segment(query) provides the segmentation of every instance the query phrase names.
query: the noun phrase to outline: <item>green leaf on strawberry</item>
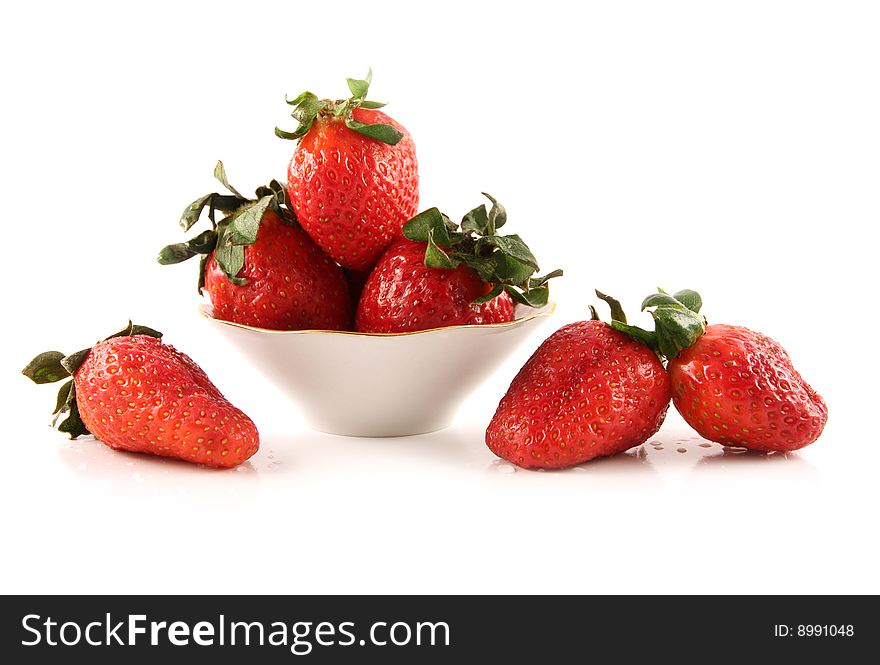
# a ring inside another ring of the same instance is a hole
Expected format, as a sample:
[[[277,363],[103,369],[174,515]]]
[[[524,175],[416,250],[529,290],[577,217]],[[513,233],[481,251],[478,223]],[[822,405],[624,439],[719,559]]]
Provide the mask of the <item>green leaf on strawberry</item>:
[[[482,296],[477,298],[473,302],[473,304],[478,305],[486,303],[491,301],[499,295],[504,291],[504,286],[500,285],[497,285],[488,292]]]
[[[212,193],[199,198],[188,206],[184,211],[180,219],[180,224],[184,231],[188,231],[191,227],[197,223],[203,211],[211,202],[212,198],[217,195]]]
[[[427,246],[425,257],[425,262],[426,266],[433,268],[450,269],[455,268],[458,264],[437,245],[435,241],[435,232],[433,228],[428,231]]]
[[[612,320],[623,324],[627,324],[627,319],[621,303],[616,299],[597,290],[595,292],[597,297],[607,303],[611,311]]]
[[[624,333],[636,341],[644,344],[659,354],[660,352],[656,333],[652,331],[646,330],[637,326],[630,325],[612,320],[610,324],[611,327]]]
[[[405,237],[418,242],[428,242],[433,237],[434,241],[447,248],[451,245],[448,228],[444,219],[444,215],[435,207],[419,213],[403,226],[403,233]]]
[[[486,257],[477,255],[471,255],[456,252],[452,255],[454,260],[468,266],[476,271],[482,280],[486,282],[490,282],[494,279],[496,274],[497,264],[494,258],[490,256]]]
[[[484,235],[488,234],[488,217],[485,205],[481,205],[468,212],[463,218],[461,224],[462,231],[472,231],[479,235]]]
[[[149,327],[137,324],[133,324],[131,320],[129,320],[128,324],[121,330],[107,337],[104,341],[118,337],[124,337],[136,335],[145,335],[159,339],[163,338],[163,333]]]
[[[680,352],[689,347],[705,332],[705,323],[703,318],[685,307],[680,307],[667,305],[657,307],[652,313],[655,323],[655,328],[659,350],[668,359],[675,358]]]
[[[58,430],[67,434],[70,439],[75,439],[81,436],[91,434],[81,419],[75,397],[75,386],[71,385],[70,392],[70,399],[68,405],[68,416],[58,425]]]
[[[67,356],[60,361],[69,375],[73,375],[88,355],[92,347],[75,352]]]
[[[492,205],[488,214],[489,229],[486,235],[492,235],[506,223],[507,217],[506,209],[494,198],[486,192],[481,193],[491,201]]]
[[[537,259],[520,236],[515,234],[500,236],[496,231],[507,222],[507,212],[495,198],[484,193],[491,203],[491,207],[488,211],[484,203],[465,214],[459,227],[435,207],[419,213],[403,226],[403,235],[410,240],[426,243],[425,264],[428,268],[453,269],[462,264],[474,269],[483,281],[492,286],[487,293],[474,300],[474,304],[486,303],[505,290],[517,302],[532,307],[544,307],[549,299],[548,281],[562,275],[562,270],[555,270],[543,276],[534,276],[539,269]]]
[[[617,330],[626,334],[634,340],[647,346],[660,356],[656,332],[646,330],[637,326],[629,325],[627,319],[625,312],[620,302],[615,298],[596,290],[595,291],[596,296],[607,304],[611,312],[611,321],[608,325]],[[594,306],[590,305],[591,320],[601,320]]]
[[[273,201],[273,195],[266,195],[254,203],[244,206],[230,218],[229,226],[230,232],[230,238],[234,244],[241,245],[253,244],[256,240],[260,223],[265,212]]]
[[[513,284],[526,284],[535,271],[535,267],[521,261],[514,256],[506,253],[503,250],[493,253],[493,259],[495,266],[495,272],[494,277],[503,283]]]
[[[310,93],[307,95],[294,110],[292,113],[292,117],[299,121],[301,127],[306,128],[303,130],[296,130],[305,133],[319,113],[327,106],[327,102],[318,98]]]
[[[702,299],[697,292],[690,290],[677,291],[673,296],[658,287],[658,292],[645,298],[642,304],[642,310],[649,310],[655,322],[655,333],[659,352],[669,360],[678,356],[680,352],[694,344],[705,332],[706,320],[699,312],[702,306]]]
[[[543,276],[530,278],[529,283],[529,288],[534,289],[545,285],[549,280],[563,275],[563,272],[560,268],[555,270]]]
[[[91,351],[91,347],[66,356],[58,351],[50,351],[39,354],[30,361],[21,372],[35,383],[40,384],[57,382],[74,375]],[[74,382],[72,378],[60,386],[53,412],[53,426],[62,414],[68,414],[57,428],[68,435],[73,439],[90,433],[81,420],[76,402],[76,391]],[[125,328],[107,337],[104,341],[117,337],[137,335],[148,335],[152,337],[161,338],[163,334],[149,327],[133,324],[130,320]]]
[[[290,206],[286,188],[275,179],[267,185],[258,187],[256,191],[257,199],[248,199],[229,183],[223,162],[218,161],[214,170],[214,176],[231,194],[212,193],[199,198],[184,209],[180,224],[187,231],[198,221],[207,207],[211,228],[184,242],[167,245],[159,251],[157,261],[163,265],[177,264],[201,254],[198,286],[199,294],[204,286],[204,275],[208,255],[213,253],[218,264],[225,275],[234,283],[240,285],[246,282],[237,276],[244,265],[244,247],[255,243],[261,222],[267,210],[272,210],[287,224],[296,224],[296,218]],[[228,214],[217,223],[214,215],[216,209]]]
[[[700,294],[695,291],[686,289],[676,292],[673,297],[688,309],[695,313],[699,313],[702,307],[702,300]]]
[[[654,321],[654,330],[650,331],[627,324],[626,317],[618,301],[598,291],[595,295],[609,304],[612,314],[611,326],[650,347],[662,357],[668,360],[676,357],[685,349],[689,348],[705,331],[706,320],[699,312],[702,306],[702,299],[697,292],[690,290],[677,291],[673,296],[658,287],[657,292],[646,297],[640,306],[643,311],[648,310]]]
[[[61,362],[66,355],[57,351],[48,351],[40,354],[30,361],[26,367],[21,372],[35,383],[40,384],[56,382],[68,376],[68,372],[63,366]]]
[[[641,308],[644,310],[650,307],[660,307],[687,308],[684,304],[675,299],[676,298],[661,289],[657,292],[648,296],[643,300]]]
[[[369,124],[355,119],[352,114],[355,108],[376,109],[383,107],[384,103],[366,100],[366,96],[372,81],[372,71],[370,68],[365,79],[346,79],[349,90],[353,96],[347,99],[334,100],[318,98],[316,94],[306,91],[291,100],[285,99],[286,103],[294,107],[291,115],[298,123],[297,128],[291,132],[275,127],[275,135],[282,139],[297,140],[309,132],[317,118],[322,116],[342,118],[347,128],[363,135],[390,145],[396,145],[403,137],[402,133],[390,125],[382,123]]]
[[[221,226],[218,236],[218,242],[215,250],[214,257],[217,263],[226,276],[234,283],[239,284],[244,282],[237,277],[244,265],[244,247],[240,244],[234,244],[233,239],[234,231],[230,231],[230,224],[225,224]]]
[[[286,131],[279,128],[275,126],[274,131],[276,137],[287,140],[296,140],[300,138],[305,135],[306,131],[299,131],[299,127],[297,131],[291,132]]]
[[[535,308],[539,308],[547,305],[549,298],[549,287],[544,286],[526,291],[521,291],[507,284],[504,288],[514,301]]]
[[[218,160],[214,170],[214,177],[224,185],[232,194],[241,199],[247,199],[242,195],[233,187],[229,184],[223,163]]]
[[[347,127],[363,135],[380,141],[387,144],[394,145],[402,139],[403,134],[395,128],[390,125],[379,123],[372,124],[364,123],[353,118],[349,117],[344,120]]]
[[[52,415],[57,417],[60,414],[69,410],[69,404],[73,396],[72,393],[74,386],[72,378],[62,385],[58,392],[55,409],[53,410]]]
[[[349,88],[354,98],[364,99],[365,98],[372,80],[372,71],[370,67],[366,77],[364,80],[360,80],[349,78],[346,79]]]
[[[533,272],[539,269],[537,260],[527,246],[518,235],[510,235],[508,236],[488,236],[481,239],[496,247],[500,250],[502,255],[512,258],[533,268]]]
[[[213,230],[207,230],[185,242],[172,244],[165,247],[160,251],[158,258],[158,262],[163,265],[168,265],[181,262],[200,254],[206,255],[215,249],[217,238],[217,233]]]
[[[229,184],[222,161],[218,161],[214,170],[214,176],[232,194],[209,193],[197,199],[184,209],[180,219],[180,224],[184,231],[187,231],[198,222],[206,207],[209,211],[208,216],[213,226],[216,226],[215,219],[215,211],[220,210],[226,212],[233,212],[249,201]]]

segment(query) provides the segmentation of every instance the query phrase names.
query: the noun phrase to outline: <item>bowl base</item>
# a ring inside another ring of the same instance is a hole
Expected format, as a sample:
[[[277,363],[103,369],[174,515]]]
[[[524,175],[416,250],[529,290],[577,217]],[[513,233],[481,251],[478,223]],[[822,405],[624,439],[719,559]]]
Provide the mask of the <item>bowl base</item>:
[[[432,425],[420,427],[408,428],[356,428],[352,429],[324,426],[306,421],[308,425],[313,430],[326,434],[356,438],[396,438],[421,435],[436,432],[447,428],[452,424],[448,422],[438,425]]]

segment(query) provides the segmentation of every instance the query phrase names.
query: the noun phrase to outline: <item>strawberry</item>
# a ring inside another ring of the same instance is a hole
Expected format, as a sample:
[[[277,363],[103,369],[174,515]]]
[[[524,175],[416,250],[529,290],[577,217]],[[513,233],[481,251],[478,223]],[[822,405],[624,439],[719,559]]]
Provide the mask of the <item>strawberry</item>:
[[[294,133],[275,129],[277,137],[299,141],[289,165],[288,190],[296,214],[303,227],[319,245],[343,267],[358,270],[370,270],[387,246],[401,234],[401,226],[418,210],[418,170],[414,142],[405,128],[377,109],[385,105],[365,100],[372,77],[371,71],[364,80],[347,79],[352,98],[333,101],[305,92],[288,103],[295,107],[291,115],[300,123]]]
[[[824,428],[829,413],[824,400],[797,372],[784,348],[771,338],[747,328],[722,324],[707,325],[699,312],[703,301],[694,291],[685,291],[671,295],[661,292],[648,297],[642,308],[652,308],[661,352],[667,357],[675,406],[689,425],[705,438],[727,446],[739,446],[762,452],[797,450],[816,441]]]
[[[484,283],[474,269],[461,264],[451,270],[430,268],[425,265],[425,245],[404,238],[399,240],[388,249],[372,272],[364,288],[356,316],[356,329],[361,332],[380,333],[401,333],[458,325],[501,323],[514,320],[514,302],[505,291],[487,302],[473,303],[491,290],[491,285]]]
[[[206,292],[211,301],[214,316],[221,319],[262,328],[285,330],[315,329],[344,330],[351,328],[352,307],[346,281],[341,269],[317,246],[298,224],[289,208],[284,187],[276,181],[257,190],[257,200],[249,200],[228,184],[223,164],[218,162],[214,175],[231,193],[227,195],[212,193],[200,198],[185,209],[180,224],[187,231],[199,220],[204,209],[208,207],[212,229],[198,235],[187,242],[170,245],[161,250],[158,261],[163,264],[178,263],[199,254],[203,255],[198,289]],[[231,213],[219,222],[215,222],[215,209]]]
[[[256,427],[246,415],[227,401],[199,367],[186,355],[161,342],[161,332],[129,323],[125,329],[86,349],[65,357],[63,353],[55,351],[39,354],[22,372],[37,384],[56,382],[72,376],[60,389],[54,415],[68,414],[58,427],[73,439],[90,433],[113,449],[147,453],[218,467],[233,467],[248,459],[259,449],[259,437]]]
[[[380,259],[363,288],[356,314],[356,329],[361,332],[380,333],[402,333],[458,325],[501,323],[514,319],[514,301],[533,307],[545,306],[550,292],[546,281],[563,273],[558,270],[541,277],[531,277],[539,269],[535,257],[518,235],[499,236],[496,231],[506,222],[506,213],[503,207],[487,195],[492,202],[491,211],[481,204],[462,219],[461,229],[435,207],[425,211],[406,223],[403,230],[405,237],[394,243]]]
[[[641,444],[658,431],[664,420],[671,395],[670,380],[657,354],[645,344],[599,320],[593,308],[593,319],[564,325],[543,342],[515,377],[499,405],[486,431],[486,443],[493,453],[523,468],[566,468],[598,457],[616,454]],[[596,292],[611,305],[615,321],[626,323],[617,300]]]

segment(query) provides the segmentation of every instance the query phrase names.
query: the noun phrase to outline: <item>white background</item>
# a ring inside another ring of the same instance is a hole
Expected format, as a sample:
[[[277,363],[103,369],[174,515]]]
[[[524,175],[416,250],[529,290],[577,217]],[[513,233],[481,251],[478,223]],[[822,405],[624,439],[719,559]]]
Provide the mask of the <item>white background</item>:
[[[152,3],[148,4],[16,3],[3,9],[0,180],[3,184],[3,350],[0,361],[4,437],[0,494],[0,592],[879,592],[877,533],[878,482],[876,257],[880,167],[880,24],[876,4],[855,2],[363,3],[328,3]],[[457,218],[490,191],[509,208],[511,231],[522,233],[546,268],[564,267],[567,275],[552,287],[559,312],[463,409],[454,428],[433,435],[391,440],[350,439],[312,433],[297,412],[196,315],[195,264],[162,268],[153,261],[159,246],[182,239],[176,220],[184,204],[215,187],[210,174],[218,157],[242,191],[284,174],[293,144],[273,138],[273,125],[290,125],[283,97],[307,88],[331,97],[345,95],[344,76],[362,76],[369,65],[376,72],[371,95],[413,133],[420,161],[422,207],[437,205]],[[619,296],[630,311],[657,285],[701,290],[710,320],[754,327],[781,341],[830,406],[830,422],[819,443],[789,458],[723,454],[718,446],[702,447],[674,412],[648,449],[564,472],[512,472],[485,448],[482,433],[511,377],[544,335],[584,315],[594,286]],[[112,451],[91,440],[72,442],[45,426],[56,389],[35,387],[17,373],[31,356],[50,347],[72,352],[119,328],[130,317],[165,331],[167,341],[187,351],[262,430],[263,449],[239,471],[221,472]]]

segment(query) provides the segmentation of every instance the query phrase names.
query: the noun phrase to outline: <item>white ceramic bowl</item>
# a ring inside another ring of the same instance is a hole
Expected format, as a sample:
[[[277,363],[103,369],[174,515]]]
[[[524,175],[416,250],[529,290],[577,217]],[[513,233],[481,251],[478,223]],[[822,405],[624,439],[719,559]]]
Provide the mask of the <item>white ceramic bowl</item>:
[[[517,306],[515,321],[499,324],[458,326],[401,334],[374,334],[326,331],[278,331],[252,327],[213,318],[210,305],[200,305],[200,312],[265,375],[298,406],[306,420],[314,429],[340,435],[374,437],[413,435],[437,430],[449,425],[463,400],[494,372],[504,359],[529,337],[555,309],[554,302],[539,310]]]

